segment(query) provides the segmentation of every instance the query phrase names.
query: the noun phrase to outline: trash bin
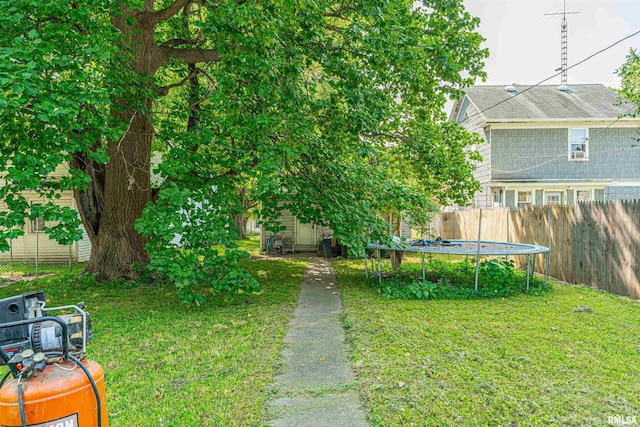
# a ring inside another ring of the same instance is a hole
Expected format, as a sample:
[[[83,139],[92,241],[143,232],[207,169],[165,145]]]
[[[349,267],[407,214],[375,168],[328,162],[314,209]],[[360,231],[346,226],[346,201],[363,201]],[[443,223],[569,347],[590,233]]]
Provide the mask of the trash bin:
[[[326,237],[322,239],[322,241],[323,253],[325,258],[331,258],[333,257],[332,244],[332,238],[330,237]]]
[[[345,245],[341,245],[339,246],[340,250],[340,256],[345,259],[349,258],[348,257],[348,247]]]

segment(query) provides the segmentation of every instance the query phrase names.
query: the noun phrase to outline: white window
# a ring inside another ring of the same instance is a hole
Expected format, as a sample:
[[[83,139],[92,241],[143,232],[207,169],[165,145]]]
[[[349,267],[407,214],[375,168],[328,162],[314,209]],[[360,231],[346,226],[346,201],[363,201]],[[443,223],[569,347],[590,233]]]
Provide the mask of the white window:
[[[589,139],[588,136],[588,128],[571,128],[569,131],[569,152],[568,157],[569,161],[584,161],[588,160],[589,147],[588,144]]]
[[[46,226],[46,224],[43,217],[39,217],[31,221],[31,232],[33,233],[38,232],[42,232]]]
[[[590,190],[576,190],[575,203],[582,202],[589,202],[593,200],[592,195],[592,191]]]
[[[456,118],[456,122],[458,123],[462,123],[468,116],[467,112],[469,105],[469,101],[467,97],[464,97],[460,109]]]
[[[493,200],[493,205],[494,207],[498,207],[502,206],[502,190],[496,189],[495,188],[492,192]]]
[[[518,191],[517,196],[517,207],[523,207],[532,205],[532,192],[530,191]]]
[[[563,195],[562,192],[546,192],[545,195],[545,204],[555,204],[559,205],[563,203],[562,198]]]

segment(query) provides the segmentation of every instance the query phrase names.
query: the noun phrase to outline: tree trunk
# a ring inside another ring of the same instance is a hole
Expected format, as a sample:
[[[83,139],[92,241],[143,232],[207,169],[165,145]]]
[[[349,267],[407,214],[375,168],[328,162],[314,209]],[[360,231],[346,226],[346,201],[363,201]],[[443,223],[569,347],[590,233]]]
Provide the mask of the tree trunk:
[[[233,215],[233,220],[234,226],[238,231],[238,239],[247,239],[247,227],[246,227],[248,219],[247,215],[247,211],[255,205],[252,203],[248,196],[248,192],[246,187],[240,187],[238,190],[240,194],[241,200],[241,211]]]
[[[391,251],[390,252],[390,258],[393,270],[396,270],[400,268],[403,260],[404,251],[397,251],[393,250]]]
[[[155,26],[178,13],[186,7],[185,14],[189,13],[190,1],[172,1],[165,9],[154,10],[154,1],[146,0],[142,9],[133,8],[126,2],[114,2],[114,8],[120,8],[110,20],[120,33],[120,43],[127,47],[122,52],[131,52],[132,56],[122,53],[139,81],[128,82],[133,92],[140,91],[132,97],[138,100],[114,99],[116,106],[111,114],[129,125],[121,139],[108,142],[107,152],[111,160],[106,164],[97,164],[82,153],[75,153],[71,165],[86,172],[92,179],[87,189],[76,190],[75,195],[80,214],[92,244],[91,255],[84,272],[97,273],[101,278],[116,279],[134,276],[132,268],[135,264],[146,264],[149,260],[145,247],[146,240],[135,231],[133,224],[141,215],[152,195],[150,184],[150,167],[151,145],[154,131],[152,113],[153,101],[145,91],[154,90],[161,96],[163,88],[149,87],[158,69],[165,64],[169,57],[177,58],[188,64],[216,61],[219,57],[217,50],[203,49],[172,49],[164,44],[158,46],[155,39]],[[188,125],[189,129],[197,129],[199,104],[193,103],[192,113]],[[192,82],[192,96],[197,96],[198,81],[194,78]],[[195,66],[190,66],[190,72],[195,72]],[[97,142],[95,149],[102,144]]]
[[[147,114],[136,112],[131,114],[130,126],[125,136],[119,141],[108,142],[107,151],[111,160],[104,166],[104,183],[102,204],[98,217],[92,226],[95,234],[91,240],[92,246],[90,258],[84,269],[86,273],[97,273],[104,278],[115,279],[132,275],[132,264],[148,264],[148,257],[144,247],[147,241],[134,230],[133,222],[140,217],[145,206],[151,200],[150,177],[150,157],[152,128]]]
[[[76,190],[75,195],[80,214],[92,244],[90,258],[84,269],[85,273],[97,273],[99,278],[115,280],[125,277],[136,277],[133,268],[136,264],[147,264],[149,259],[145,249],[146,239],[136,232],[133,225],[151,199],[150,176],[150,162],[153,127],[151,114],[152,99],[145,99],[143,111],[137,111],[124,101],[116,101],[120,107],[112,111],[113,116],[129,124],[125,134],[118,140],[108,141],[106,149],[110,159],[105,165],[96,164],[77,154],[74,158],[74,166],[86,171],[93,178],[87,190]],[[158,53],[153,36],[153,28],[140,28],[127,19],[132,16],[132,10],[126,10],[122,17],[114,19],[114,24],[121,32],[123,42],[131,46],[134,56],[131,66],[138,74],[153,77],[164,60]]]
[[[247,239],[246,226],[246,222],[244,218],[244,212],[241,212],[243,213],[233,215],[233,220],[234,226],[238,231],[238,238],[242,240],[243,239]]]

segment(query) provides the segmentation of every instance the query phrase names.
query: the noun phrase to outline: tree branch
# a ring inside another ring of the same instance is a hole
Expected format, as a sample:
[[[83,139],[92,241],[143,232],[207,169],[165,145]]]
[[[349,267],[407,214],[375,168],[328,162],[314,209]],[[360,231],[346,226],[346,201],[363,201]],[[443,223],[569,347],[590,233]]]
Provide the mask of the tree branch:
[[[200,40],[192,40],[181,38],[173,38],[175,39],[170,39],[159,45],[162,47],[167,47],[171,48],[178,45],[185,44],[189,44],[194,45],[202,41]]]
[[[207,95],[203,98],[199,100],[197,100],[189,105],[189,108],[194,108],[198,107],[201,103],[210,97],[216,89],[217,86],[215,82],[214,83],[211,89]]]
[[[175,0],[174,2],[164,9],[154,12],[147,12],[143,14],[139,20],[139,24],[144,27],[152,27],[159,23],[167,20],[174,16],[182,10],[187,5],[193,1],[191,0]]]
[[[351,7],[344,7],[334,10],[332,10],[328,12],[323,14],[324,17],[332,17],[347,21],[350,21],[350,19],[346,17],[343,16],[343,12],[357,12],[357,10]]]
[[[330,46],[320,42],[309,42],[302,45],[307,46],[311,46],[321,48],[322,50],[329,51],[334,51],[343,50],[345,46]]]
[[[342,34],[344,30],[344,28],[329,24],[325,24],[325,28],[332,31]]]
[[[209,97],[216,89],[217,83],[213,77],[208,73],[204,70],[196,68],[186,77],[179,82],[159,87],[156,90],[159,96],[166,96],[171,89],[182,86],[187,82],[190,81],[194,82],[194,80],[200,73],[208,78],[212,85],[211,89],[208,95],[204,98],[200,100],[196,100],[190,104],[189,108],[193,108],[199,105],[203,101]]]
[[[180,82],[163,86],[162,87],[158,87],[156,91],[160,96],[164,96],[168,94],[169,90],[183,85],[188,81],[197,76],[201,71],[202,70],[196,69],[183,79]]]
[[[220,57],[219,53],[217,49],[182,48],[182,49],[167,48],[167,56],[180,59],[188,64],[203,63],[203,62],[207,63],[219,61]]]

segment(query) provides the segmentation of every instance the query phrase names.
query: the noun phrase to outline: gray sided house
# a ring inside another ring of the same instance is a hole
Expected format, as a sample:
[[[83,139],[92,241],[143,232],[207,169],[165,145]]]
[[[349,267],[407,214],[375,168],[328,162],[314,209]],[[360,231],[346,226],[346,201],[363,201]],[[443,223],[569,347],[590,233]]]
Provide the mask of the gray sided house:
[[[475,165],[475,176],[483,188],[474,197],[473,206],[477,208],[501,207],[522,207],[530,205],[561,204],[571,205],[581,201],[599,201],[640,199],[640,119],[626,116],[636,111],[637,106],[620,98],[617,93],[600,84],[561,86],[474,86],[467,89],[465,95],[454,103],[449,119],[482,136],[484,142],[476,147],[484,159]]]

